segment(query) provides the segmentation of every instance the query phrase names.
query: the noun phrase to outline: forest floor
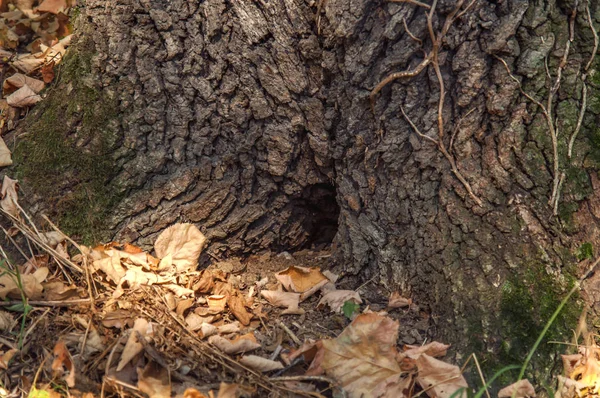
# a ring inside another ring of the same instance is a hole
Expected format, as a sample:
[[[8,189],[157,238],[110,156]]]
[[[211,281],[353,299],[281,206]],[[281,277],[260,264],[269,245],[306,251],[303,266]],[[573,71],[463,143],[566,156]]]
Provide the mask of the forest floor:
[[[4,177],[0,211],[12,224],[1,227],[12,248],[0,248],[3,259],[0,274],[0,397],[186,397],[415,397],[425,394],[431,397],[448,398],[474,394],[462,374],[480,368],[473,355],[460,367],[441,360],[450,346],[429,340],[430,315],[398,292],[388,292],[370,281],[357,287],[352,280],[333,273],[331,252],[326,248],[288,253],[265,252],[245,258],[214,259],[206,267],[199,267],[198,258],[206,248],[205,236],[192,224],[175,224],[159,234],[151,254],[127,242],[111,242],[91,248],[74,242],[46,218],[43,225],[35,225],[18,204],[16,181]],[[563,378],[559,391],[569,397],[597,389],[598,348],[581,347],[580,353],[562,358],[569,378]],[[498,397],[534,397],[536,389],[525,379],[500,390]],[[487,392],[480,387],[478,397]]]
[[[355,280],[336,274],[330,248],[279,253],[265,252],[245,258],[212,259],[206,267],[198,266],[199,255],[207,250],[205,239],[195,226],[179,223],[162,232],[150,253],[125,242],[112,242],[89,248],[64,235],[49,219],[36,226],[18,203],[18,182],[5,176],[0,190],[0,212],[6,221],[1,226],[7,246],[0,245],[0,397],[183,397],[187,398],[276,397],[416,397],[420,395],[443,398],[474,394],[474,386],[468,386],[463,374],[479,368],[474,355],[460,366],[442,361],[450,346],[431,340],[430,315],[402,292],[387,291],[372,280],[358,286]],[[3,65],[0,107],[0,133],[10,132],[34,104],[43,99],[45,85],[52,83],[72,34],[69,9],[75,4],[73,0],[0,1],[0,55]],[[600,350],[595,346],[578,346],[579,353],[563,357],[566,378],[561,379],[557,394],[564,397],[598,395]],[[500,390],[499,397],[532,397],[536,391],[526,379]],[[11,152],[0,137],[0,167],[13,164]],[[483,387],[474,396],[490,395]],[[479,387],[487,384],[482,374]]]

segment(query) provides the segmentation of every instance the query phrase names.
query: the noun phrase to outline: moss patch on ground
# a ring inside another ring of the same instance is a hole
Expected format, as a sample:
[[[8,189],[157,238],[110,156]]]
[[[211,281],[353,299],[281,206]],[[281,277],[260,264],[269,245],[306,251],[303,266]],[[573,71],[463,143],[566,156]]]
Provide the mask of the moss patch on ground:
[[[88,244],[106,238],[105,221],[111,210],[121,199],[110,182],[116,171],[112,154],[117,143],[117,137],[110,123],[118,118],[118,103],[91,84],[91,61],[94,54],[93,44],[89,42],[80,42],[69,50],[59,70],[60,79],[46,100],[37,105],[33,113],[27,117],[23,130],[27,133],[19,136],[14,153],[16,175],[21,181],[25,192],[29,191],[42,197],[44,204],[49,205],[49,214],[65,232]]]
[[[544,265],[540,263],[534,262],[525,266],[523,274],[507,280],[502,287],[502,297],[500,307],[500,333],[501,338],[499,350],[488,367],[492,373],[507,365],[521,365],[537,340],[546,324],[576,282],[576,278],[567,271],[559,281],[555,276],[548,274]],[[550,380],[556,365],[557,353],[564,353],[565,345],[548,343],[552,341],[571,342],[572,330],[577,323],[582,311],[582,303],[576,293],[569,300],[548,331],[533,358],[525,376],[540,383]],[[514,380],[519,371],[507,372],[499,383]]]

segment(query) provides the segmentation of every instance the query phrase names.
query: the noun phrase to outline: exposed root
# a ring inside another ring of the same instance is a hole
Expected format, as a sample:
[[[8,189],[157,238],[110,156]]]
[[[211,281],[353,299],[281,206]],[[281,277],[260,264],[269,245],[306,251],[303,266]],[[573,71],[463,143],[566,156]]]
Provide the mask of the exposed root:
[[[417,5],[425,8],[429,10],[427,14],[427,26],[432,47],[429,53],[425,57],[415,68],[404,71],[393,73],[384,78],[371,92],[370,96],[371,108],[375,115],[375,100],[378,93],[387,85],[397,79],[414,77],[418,75],[429,65],[433,66],[438,82],[440,92],[439,96],[437,116],[438,138],[436,139],[423,134],[407,115],[402,107],[401,111],[404,117],[418,136],[434,143],[450,164],[452,172],[464,187],[468,194],[477,205],[482,206],[483,204],[481,200],[473,191],[472,187],[460,171],[453,156],[451,154],[451,147],[455,133],[452,138],[450,147],[446,147],[444,142],[445,128],[443,116],[445,93],[445,86],[438,59],[439,50],[442,46],[443,40],[452,25],[456,20],[464,15],[467,10],[469,10],[476,0],[473,0],[463,9],[464,0],[459,0],[454,9],[446,19],[440,32],[435,32],[433,26],[433,18],[435,13],[438,0],[434,0],[431,6],[419,2],[414,0],[389,0],[395,2],[404,2]],[[405,29],[411,38],[421,43],[423,42],[414,36],[408,29],[404,20]]]

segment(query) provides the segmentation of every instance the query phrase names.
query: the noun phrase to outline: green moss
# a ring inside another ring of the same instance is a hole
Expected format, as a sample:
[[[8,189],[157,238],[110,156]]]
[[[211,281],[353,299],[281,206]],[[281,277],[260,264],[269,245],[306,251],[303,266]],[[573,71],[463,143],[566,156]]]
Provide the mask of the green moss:
[[[563,273],[564,278],[559,280],[547,273],[543,264],[539,263],[527,264],[523,275],[507,280],[502,287],[502,299],[500,307],[500,316],[502,340],[498,360],[504,366],[510,364],[522,364],[529,351],[533,346],[545,325],[559,305],[562,300],[573,286],[576,280],[568,271]],[[549,379],[556,352],[563,349],[561,345],[548,344],[549,341],[569,341],[571,337],[571,331],[576,325],[582,309],[579,298],[574,296],[570,298],[566,306],[552,325],[534,356],[528,377],[541,381]]]
[[[594,254],[593,253],[593,247],[591,243],[589,242],[584,242],[578,249],[576,253],[576,258],[580,261],[593,258]]]
[[[24,130],[28,133],[18,142],[14,152],[16,175],[21,180],[25,192],[29,190],[43,197],[46,204],[51,206],[51,216],[66,232],[88,243],[103,239],[105,227],[104,223],[113,208],[121,198],[113,192],[119,192],[109,182],[116,172],[112,155],[116,142],[115,134],[109,123],[117,118],[117,102],[85,82],[90,80],[91,61],[93,54],[93,48],[90,43],[80,43],[69,51],[59,71],[60,81],[45,101],[36,106],[34,113],[27,118]]]

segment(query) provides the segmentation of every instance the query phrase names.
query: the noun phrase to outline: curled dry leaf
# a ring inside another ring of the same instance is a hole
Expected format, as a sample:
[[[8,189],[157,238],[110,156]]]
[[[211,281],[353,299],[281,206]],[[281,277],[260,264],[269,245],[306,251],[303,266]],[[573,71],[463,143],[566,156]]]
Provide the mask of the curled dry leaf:
[[[413,300],[402,297],[399,292],[394,292],[390,294],[388,305],[388,309],[399,308],[407,307],[411,305]]]
[[[206,240],[205,236],[200,232],[195,225],[187,224],[176,224],[168,228],[161,233],[155,242],[154,247],[156,254],[160,259],[170,255],[172,263],[178,272],[185,272],[194,270],[197,266],[200,254],[205,244]]]
[[[10,331],[14,326],[16,322],[12,314],[8,312],[4,311],[0,311],[0,331]]]
[[[77,286],[73,285],[67,285],[60,281],[51,281],[53,282],[42,283],[43,289],[43,299],[47,301],[65,301],[72,297],[77,296],[78,292]]]
[[[416,360],[418,372],[416,380],[431,398],[449,398],[453,396],[456,398],[467,397],[466,390],[461,394],[455,395],[458,390],[469,387],[468,386],[458,366],[449,364],[425,354],[421,354]]]
[[[75,387],[75,368],[72,357],[63,341],[59,340],[56,344],[53,350],[53,361],[51,367],[55,377],[61,377],[67,372],[69,373],[64,379],[69,387]]]
[[[276,279],[283,285],[286,290],[297,293],[300,293],[300,301],[302,301],[309,297],[330,281],[318,268],[311,268],[291,266],[287,269],[279,272],[275,274]]]
[[[133,358],[143,350],[143,345],[138,340],[136,331],[140,333],[144,338],[152,333],[152,326],[146,319],[142,318],[136,319],[133,327],[128,338],[127,342],[121,355],[121,358],[116,369],[119,373]]]
[[[254,355],[245,355],[238,361],[243,365],[255,370],[262,372],[266,372],[283,369],[283,365],[278,361],[271,360],[269,359]]]
[[[9,149],[3,139],[0,136],[0,167],[2,167],[9,166],[13,164],[11,153]]]
[[[0,207],[6,212],[15,218],[20,219],[20,212],[17,205],[18,201],[18,180],[14,180],[5,175],[3,179],[0,194],[1,198],[0,201]]]
[[[138,388],[144,393],[153,398],[169,398],[171,395],[171,384],[168,370],[151,360],[143,369],[137,368],[138,380]]]
[[[200,338],[206,338],[214,335],[218,333],[218,329],[215,326],[205,322],[204,322],[200,325],[199,332]]]
[[[8,105],[18,108],[22,108],[30,106],[35,104],[42,99],[38,94],[27,85],[23,86],[11,94],[6,98]]]
[[[562,358],[564,374],[569,375],[571,375],[575,368],[579,365],[581,360],[582,360],[583,356],[582,354],[572,354],[568,355],[561,355]]]
[[[188,299],[182,300],[178,302],[176,308],[176,312],[178,315],[183,317],[184,312],[188,309],[192,307],[194,305],[194,301],[193,297]]]
[[[288,314],[298,314],[300,315],[304,313],[304,310],[298,307],[299,306],[300,294],[291,292],[270,291],[262,290],[261,295],[271,304],[275,306],[280,307],[286,308],[285,312]]]
[[[325,306],[325,305],[329,305],[331,312],[336,312],[338,313],[342,311],[342,308],[345,302],[351,301],[357,304],[361,304],[362,300],[358,292],[350,290],[330,290],[323,294],[323,295],[316,308],[321,308]]]
[[[498,393],[498,398],[506,398],[510,397],[519,398],[534,397],[536,396],[535,389],[528,379],[524,379],[512,384],[502,389]]]
[[[231,341],[227,339],[220,336],[216,335],[209,337],[208,342],[216,347],[221,351],[227,354],[236,354],[251,351],[261,347],[252,333],[248,333],[248,334],[238,337]]]
[[[123,309],[119,309],[114,311],[107,313],[102,320],[102,324],[106,327],[110,327],[123,328],[126,326],[133,327],[134,321],[131,311]]]
[[[40,80],[32,78],[21,73],[15,73],[4,81],[3,85],[3,89],[4,95],[9,94],[24,86],[30,87],[35,93],[39,93],[45,86],[44,82]]]
[[[46,266],[37,270],[32,274],[20,274],[22,290],[26,297],[32,300],[38,300],[42,298],[43,287],[42,284],[50,272]],[[16,276],[10,273],[6,272],[0,276],[0,299],[4,300],[6,297],[15,298],[21,298],[21,289],[17,282]]]
[[[58,245],[66,240],[66,236],[60,232],[58,231],[52,231],[48,232],[40,233],[40,237],[42,241],[52,248],[56,248]]]
[[[227,301],[226,296],[224,295],[212,295],[208,297],[207,296],[207,301],[209,309],[208,313],[211,314],[217,314],[223,312],[225,308]]]
[[[400,356],[405,356],[416,360],[421,354],[426,354],[433,357],[440,357],[445,356],[450,345],[448,345],[434,341],[434,342],[429,343],[422,346],[418,346],[406,345],[405,350]]]
[[[229,296],[227,300],[227,304],[231,312],[244,326],[248,326],[252,318],[252,314],[247,311],[245,307],[245,301],[244,297],[239,294],[234,294]]]
[[[5,352],[0,351],[0,369],[7,370],[8,370],[8,366],[10,361],[14,355],[18,352],[18,350],[13,348],[14,349],[10,349]]]

